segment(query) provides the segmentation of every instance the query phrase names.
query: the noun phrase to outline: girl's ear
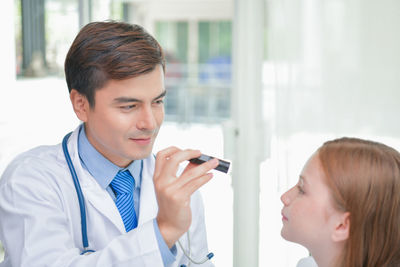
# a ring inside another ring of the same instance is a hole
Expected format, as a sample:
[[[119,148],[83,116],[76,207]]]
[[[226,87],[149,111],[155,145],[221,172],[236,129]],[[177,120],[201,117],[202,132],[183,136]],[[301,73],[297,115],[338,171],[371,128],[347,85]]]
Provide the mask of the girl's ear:
[[[350,213],[348,212],[346,212],[338,216],[338,220],[335,226],[335,228],[333,232],[331,237],[334,242],[339,242],[347,240],[349,236],[350,228]]]
[[[80,94],[76,89],[72,89],[70,93],[70,98],[73,108],[74,111],[79,119],[80,120],[84,122],[86,122],[87,118],[87,115],[90,107],[87,99],[84,95]]]

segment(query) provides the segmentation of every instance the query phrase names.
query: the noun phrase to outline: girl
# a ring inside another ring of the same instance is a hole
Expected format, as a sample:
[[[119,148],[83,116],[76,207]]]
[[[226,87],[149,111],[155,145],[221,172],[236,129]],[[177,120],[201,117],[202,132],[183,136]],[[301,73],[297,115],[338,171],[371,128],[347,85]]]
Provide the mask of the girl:
[[[385,267],[400,266],[400,154],[395,150],[383,144],[354,138],[343,138],[327,142],[314,153],[303,168],[297,185],[282,195],[281,199],[284,205],[282,212],[283,225],[281,234],[286,240],[298,243],[306,247],[311,253],[319,267]]]

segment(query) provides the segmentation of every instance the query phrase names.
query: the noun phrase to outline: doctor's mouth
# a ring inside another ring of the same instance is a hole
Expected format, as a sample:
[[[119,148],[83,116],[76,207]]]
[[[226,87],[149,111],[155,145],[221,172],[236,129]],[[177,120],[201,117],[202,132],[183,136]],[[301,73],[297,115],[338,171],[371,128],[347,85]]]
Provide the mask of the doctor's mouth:
[[[147,145],[151,143],[153,138],[151,137],[147,137],[149,138],[131,138],[129,139],[139,145]]]

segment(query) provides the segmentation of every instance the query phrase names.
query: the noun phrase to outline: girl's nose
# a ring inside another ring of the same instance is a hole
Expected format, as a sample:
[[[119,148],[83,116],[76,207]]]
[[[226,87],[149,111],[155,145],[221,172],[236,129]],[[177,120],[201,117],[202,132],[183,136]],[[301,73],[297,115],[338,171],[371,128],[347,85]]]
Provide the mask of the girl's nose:
[[[282,193],[281,199],[280,197],[282,203],[286,206],[288,206],[289,205],[291,200],[291,196],[293,192],[294,187],[290,189],[283,194]]]

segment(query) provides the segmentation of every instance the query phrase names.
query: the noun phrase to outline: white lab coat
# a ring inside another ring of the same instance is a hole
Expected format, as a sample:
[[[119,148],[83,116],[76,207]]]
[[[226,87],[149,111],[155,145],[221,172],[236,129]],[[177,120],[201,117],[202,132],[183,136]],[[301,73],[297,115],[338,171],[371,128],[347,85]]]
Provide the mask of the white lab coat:
[[[5,260],[0,266],[5,267],[30,266],[52,266],[56,267],[69,266],[92,267],[97,266],[136,267],[151,267],[164,266],[158,246],[152,221],[156,217],[158,208],[153,183],[153,174],[155,161],[153,155],[145,159],[141,186],[140,209],[137,228],[126,234],[121,217],[114,202],[106,190],[103,190],[95,180],[81,165],[77,149],[78,130],[75,130],[69,139],[68,148],[79,179],[85,200],[87,217],[89,248],[97,251],[89,255],[80,255],[82,244],[80,216],[78,200],[73,182],[60,144],[55,146],[42,146],[21,154],[7,167],[0,181],[0,237],[5,249]],[[192,197],[192,224],[189,231],[193,259],[203,258],[208,252],[202,200],[200,195],[197,191]],[[187,265],[188,261],[177,244],[178,253],[173,266]],[[183,246],[187,246],[186,233],[181,239]],[[214,266],[209,261],[201,266]]]

